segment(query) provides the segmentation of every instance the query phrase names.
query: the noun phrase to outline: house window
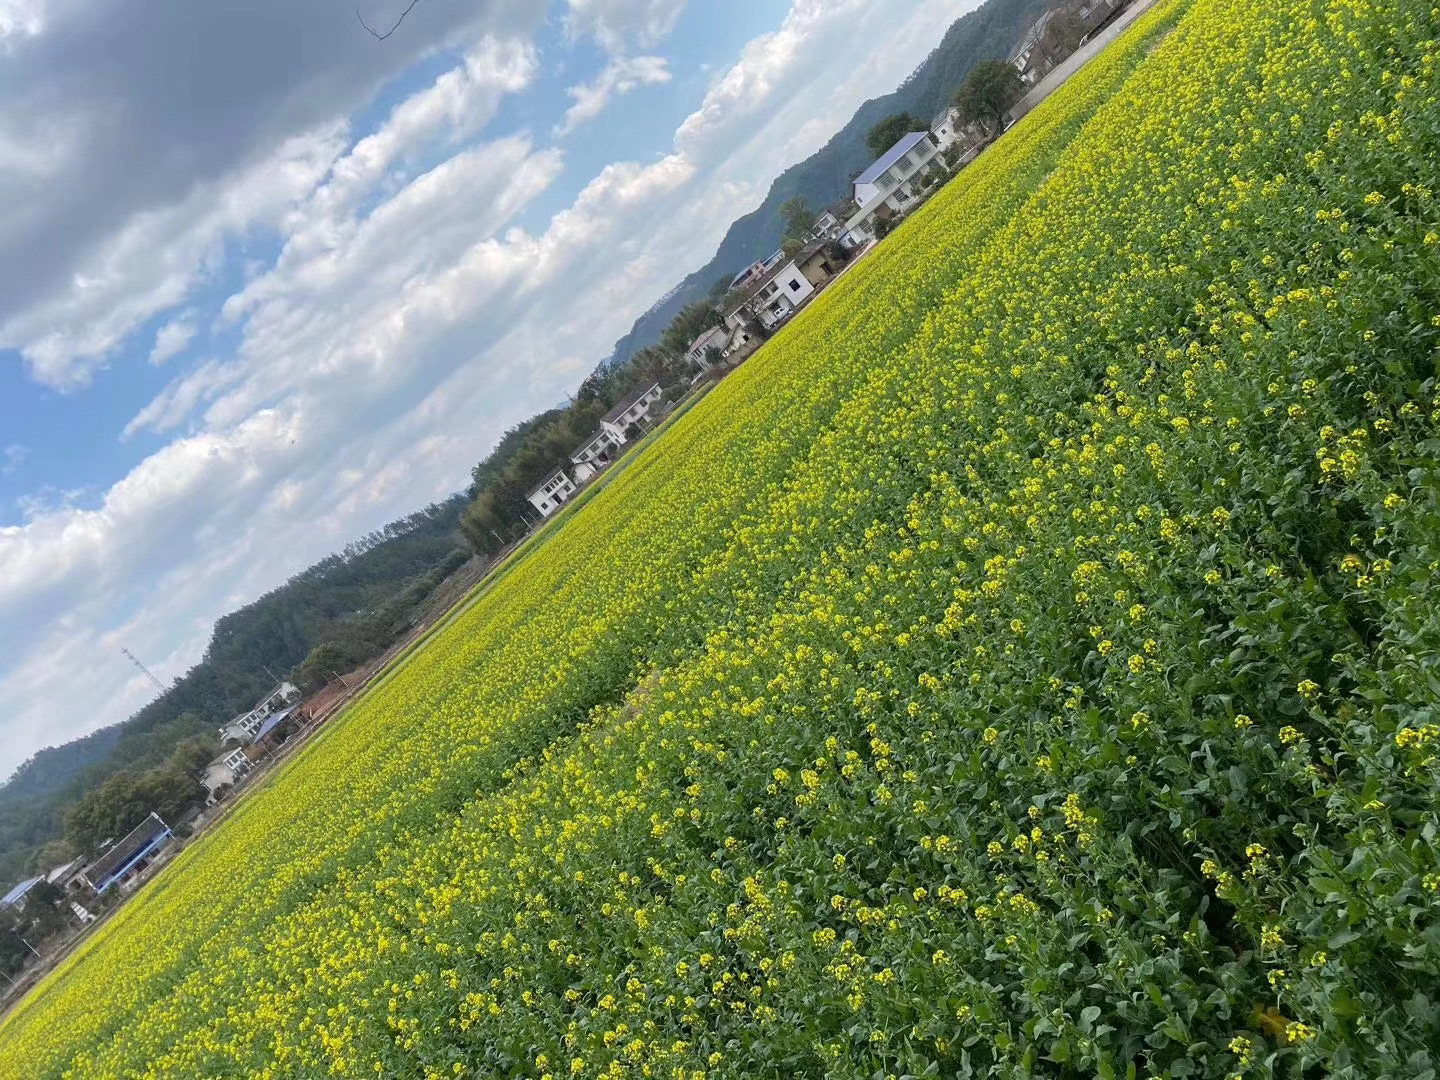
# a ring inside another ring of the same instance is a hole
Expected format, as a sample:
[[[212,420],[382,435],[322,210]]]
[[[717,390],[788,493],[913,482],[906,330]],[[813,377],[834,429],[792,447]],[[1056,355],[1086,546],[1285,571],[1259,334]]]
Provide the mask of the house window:
[[[887,191],[895,185],[896,181],[894,177],[887,171],[878,178],[877,182],[877,186],[881,192]]]
[[[801,286],[799,280],[791,280],[789,284],[792,291],[796,292],[800,291]]]

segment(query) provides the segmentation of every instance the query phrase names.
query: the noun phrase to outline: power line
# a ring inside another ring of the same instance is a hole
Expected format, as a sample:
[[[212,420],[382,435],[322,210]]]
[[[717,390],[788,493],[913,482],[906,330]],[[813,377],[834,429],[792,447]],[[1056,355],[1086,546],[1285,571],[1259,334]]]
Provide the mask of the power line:
[[[122,646],[121,651],[136,667],[140,669],[161,695],[166,693],[167,689],[161,681],[140,661],[127,648]]]

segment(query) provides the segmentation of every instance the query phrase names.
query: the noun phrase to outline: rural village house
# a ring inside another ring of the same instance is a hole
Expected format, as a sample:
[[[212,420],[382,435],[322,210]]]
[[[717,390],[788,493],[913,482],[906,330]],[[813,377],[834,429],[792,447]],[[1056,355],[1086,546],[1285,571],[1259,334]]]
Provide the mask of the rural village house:
[[[749,343],[750,337],[746,325],[752,315],[767,332],[774,330],[817,293],[838,271],[824,253],[828,242],[815,242],[806,246],[791,261],[779,262],[757,282],[755,291],[725,317],[726,326],[731,329],[730,343],[723,354],[728,356],[736,352],[738,336],[741,345]]]
[[[724,326],[709,328],[695,338],[686,353],[686,359],[704,370],[711,366],[709,355],[711,348],[722,355],[728,344],[730,335]]]
[[[157,854],[173,837],[172,831],[158,815],[152,812],[144,821],[82,871],[77,878],[98,894],[118,884],[123,890],[131,887],[138,876],[154,859]]]
[[[578,483],[583,483],[599,471],[609,461],[609,453],[615,446],[608,434],[603,429],[569,456],[573,466],[574,479]]]
[[[217,791],[224,787],[232,787],[250,770],[251,762],[245,748],[241,746],[227,750],[208,764],[201,780],[208,793],[208,802],[213,804]]]
[[[533,491],[527,496],[528,500],[543,517],[549,517],[578,490],[577,486],[564,470],[560,469],[548,477]]]
[[[632,393],[618,403],[601,418],[600,427],[617,446],[626,444],[629,429],[647,415],[651,406],[662,397],[661,385],[657,382],[644,389]]]
[[[927,171],[939,152],[939,138],[929,131],[919,131],[906,134],[857,177],[853,184],[854,200],[859,209],[845,224],[842,240],[850,248],[860,247],[874,238],[876,218],[889,218],[901,215],[918,203],[924,185],[915,181],[921,174]]]
[[[289,707],[299,696],[299,688],[288,682],[282,682],[249,711],[234,718],[219,730],[222,742],[237,741],[248,744],[257,740],[259,732],[276,713]]]
[[[17,911],[24,911],[29,893],[37,885],[46,879],[42,876],[35,876],[19,883],[10,889],[0,900],[0,909],[13,908]]]

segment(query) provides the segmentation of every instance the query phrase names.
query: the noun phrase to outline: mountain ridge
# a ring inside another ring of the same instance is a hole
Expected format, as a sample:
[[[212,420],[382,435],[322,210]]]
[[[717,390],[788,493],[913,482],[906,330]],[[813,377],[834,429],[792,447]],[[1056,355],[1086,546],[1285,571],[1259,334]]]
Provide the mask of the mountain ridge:
[[[865,139],[870,127],[890,116],[907,111],[928,121],[947,105],[976,62],[1007,55],[1026,28],[1049,6],[1047,0],[991,0],[954,20],[932,53],[892,92],[863,102],[845,125],[811,156],[787,168],[774,180],[760,205],[733,221],[710,260],[657,300],[617,342],[605,365],[622,364],[641,349],[658,342],[669,323],[684,306],[704,297],[721,276],[727,277],[778,249],[781,239],[780,205],[793,196],[802,197],[817,211],[845,196],[850,178],[873,160]]]

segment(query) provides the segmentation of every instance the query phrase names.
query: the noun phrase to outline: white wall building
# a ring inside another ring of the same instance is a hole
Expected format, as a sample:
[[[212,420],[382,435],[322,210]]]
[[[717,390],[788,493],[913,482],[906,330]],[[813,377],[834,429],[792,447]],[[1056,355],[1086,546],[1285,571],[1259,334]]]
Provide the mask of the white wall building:
[[[837,239],[843,230],[843,220],[837,216],[835,212],[828,209],[816,218],[807,236],[807,242],[812,242]]]
[[[729,287],[730,291],[743,288],[757,281],[783,260],[783,250],[777,250],[766,258],[756,262],[736,274]]]
[[[600,422],[601,429],[609,436],[616,446],[624,445],[628,441],[627,430],[637,423],[648,413],[650,408],[663,395],[658,382],[642,390],[632,393],[607,412]]]
[[[854,180],[854,197],[859,209],[845,224],[842,240],[848,247],[859,247],[875,237],[874,225],[877,214],[884,216],[897,216],[909,210],[918,202],[923,185],[916,182],[916,177],[927,170],[939,151],[938,140],[929,130],[908,133]]]
[[[1032,68],[1031,59],[1056,11],[1052,9],[1043,12],[1023,35],[1010,55],[1009,60],[1019,74],[1023,83],[1030,85],[1037,81],[1043,73]]]
[[[299,688],[288,682],[282,682],[252,709],[234,718],[219,730],[222,742],[237,740],[243,743],[253,742],[260,729],[271,715],[285,708],[299,697]]]
[[[217,789],[226,785],[232,786],[250,770],[251,762],[243,747],[237,747],[223,753],[208,765],[202,778],[202,782],[212,797]]]
[[[816,292],[816,288],[800,270],[795,261],[791,260],[773,272],[750,299],[749,304],[751,309],[767,331],[772,330],[785,320],[805,301]]]
[[[726,327],[712,327],[701,334],[693,341],[686,354],[686,359],[697,365],[703,370],[708,370],[711,365],[708,354],[712,348],[722,353],[727,346],[730,334]]]
[[[550,476],[538,487],[527,496],[529,502],[545,517],[551,516],[577,489],[576,485],[562,468]]]
[[[578,484],[584,483],[599,471],[608,460],[610,452],[615,445],[609,435],[602,430],[571,454],[570,459],[573,466],[574,481]]]
[[[930,130],[936,141],[938,151],[943,152],[960,139],[960,125],[957,113],[953,106],[946,106],[932,121]]]

